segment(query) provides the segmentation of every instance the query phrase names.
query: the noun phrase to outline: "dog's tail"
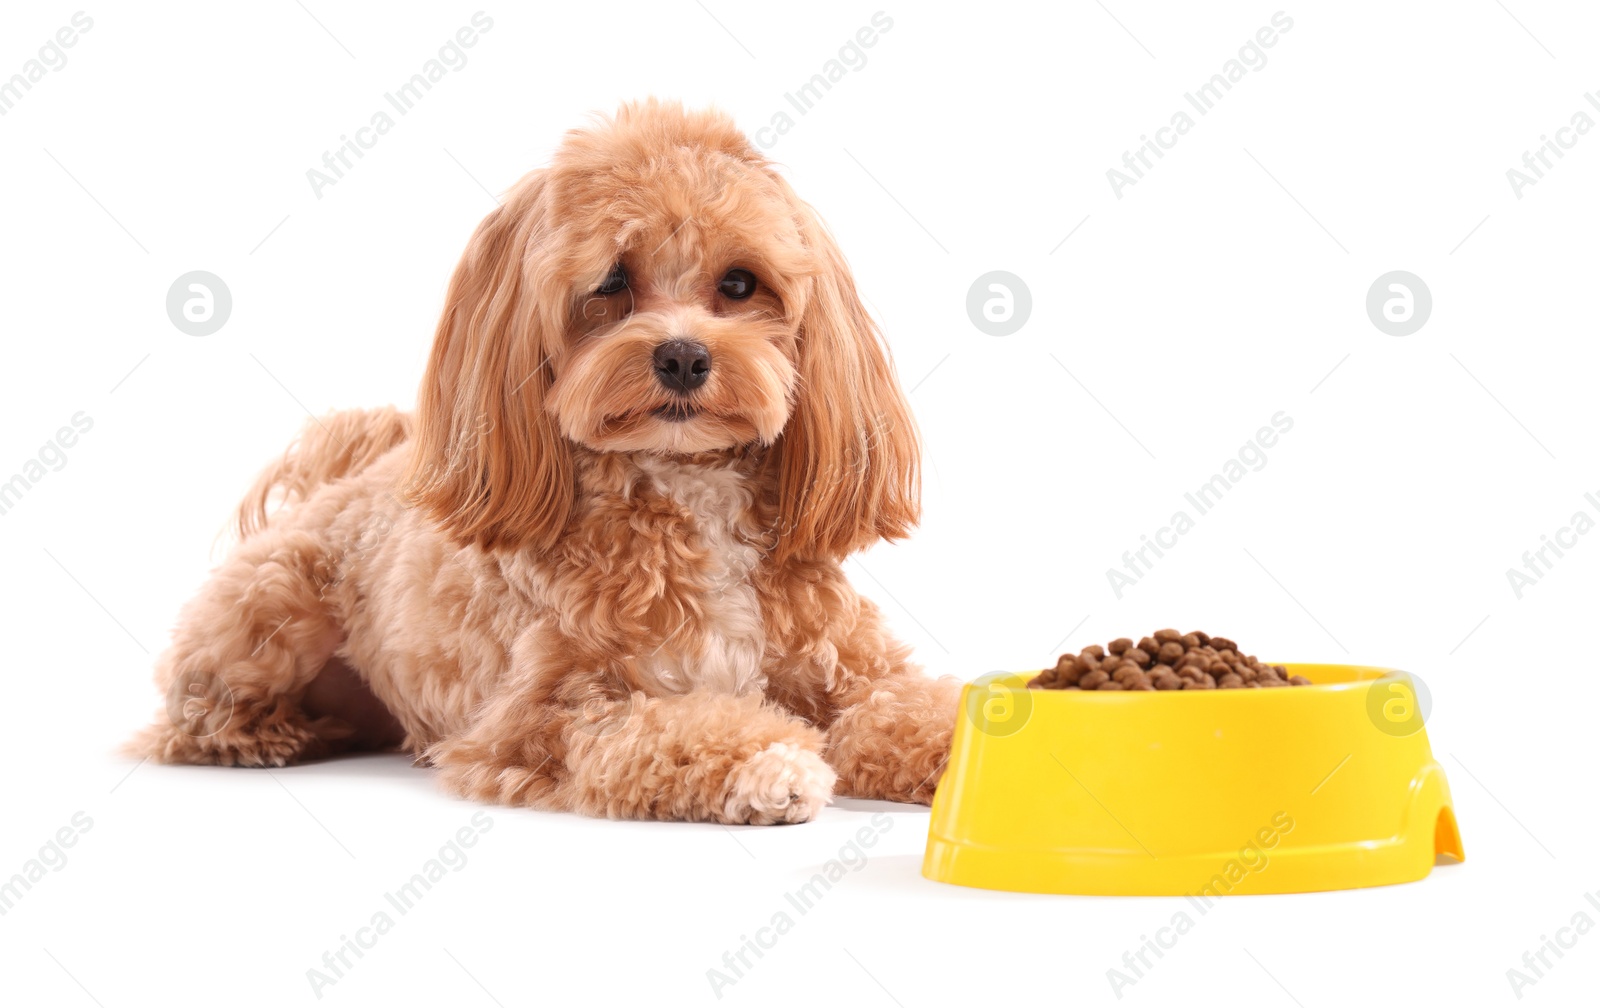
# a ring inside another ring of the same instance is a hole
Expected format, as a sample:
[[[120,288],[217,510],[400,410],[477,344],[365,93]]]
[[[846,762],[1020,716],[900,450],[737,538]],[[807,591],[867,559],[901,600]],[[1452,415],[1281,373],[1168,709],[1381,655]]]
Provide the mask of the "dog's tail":
[[[411,416],[392,407],[332,412],[309,422],[281,458],[265,468],[241,503],[236,516],[236,531],[241,540],[266,527],[269,512],[293,500],[306,500],[318,486],[358,473],[411,436]]]

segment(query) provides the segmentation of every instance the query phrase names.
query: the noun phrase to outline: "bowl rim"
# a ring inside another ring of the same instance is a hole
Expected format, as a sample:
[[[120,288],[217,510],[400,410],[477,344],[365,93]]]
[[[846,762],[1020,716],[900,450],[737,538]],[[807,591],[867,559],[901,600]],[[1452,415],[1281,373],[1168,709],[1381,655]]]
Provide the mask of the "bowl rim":
[[[1326,695],[1367,690],[1382,682],[1410,682],[1413,678],[1407,670],[1391,667],[1319,662],[1264,662],[1268,664],[1281,665],[1290,670],[1307,668],[1336,669],[1363,674],[1345,681],[1317,683],[1285,689],[1238,688],[1228,689],[1131,691],[1121,690],[1076,690],[1028,687],[1027,682],[1043,670],[991,672],[969,681],[964,688],[985,687],[991,690],[1025,691],[1034,696],[1057,695],[1065,699],[1043,701],[1047,703],[1072,702],[1126,702],[1151,695],[1220,696]]]

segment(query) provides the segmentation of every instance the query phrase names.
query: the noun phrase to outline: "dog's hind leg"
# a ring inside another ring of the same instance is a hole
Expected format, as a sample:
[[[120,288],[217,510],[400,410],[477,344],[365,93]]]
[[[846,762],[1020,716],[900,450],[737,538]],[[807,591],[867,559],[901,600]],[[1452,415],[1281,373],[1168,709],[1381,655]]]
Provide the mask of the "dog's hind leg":
[[[275,767],[323,755],[351,729],[333,718],[313,720],[300,704],[307,687],[324,667],[340,643],[340,633],[325,595],[336,580],[323,545],[312,534],[293,530],[269,530],[242,541],[184,609],[171,646],[159,660],[156,677],[165,702],[154,723],[128,744],[129,754],[163,762]]]

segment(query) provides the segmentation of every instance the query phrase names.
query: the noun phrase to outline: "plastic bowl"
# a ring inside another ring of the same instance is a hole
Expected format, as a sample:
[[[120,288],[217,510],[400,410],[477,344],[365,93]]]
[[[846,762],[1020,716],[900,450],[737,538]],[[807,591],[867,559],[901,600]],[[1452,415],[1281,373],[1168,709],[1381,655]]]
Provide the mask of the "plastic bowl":
[[[937,881],[998,890],[1099,895],[1185,895],[1206,900],[1228,894],[1301,892],[1364,887],[1418,880],[1428,875],[1438,856],[1465,859],[1444,771],[1431,755],[1411,676],[1393,669],[1300,663],[1286,667],[1315,685],[1284,688],[1139,693],[1026,689],[1024,674],[988,676],[965,686],[949,764],[933,802],[923,875]]]

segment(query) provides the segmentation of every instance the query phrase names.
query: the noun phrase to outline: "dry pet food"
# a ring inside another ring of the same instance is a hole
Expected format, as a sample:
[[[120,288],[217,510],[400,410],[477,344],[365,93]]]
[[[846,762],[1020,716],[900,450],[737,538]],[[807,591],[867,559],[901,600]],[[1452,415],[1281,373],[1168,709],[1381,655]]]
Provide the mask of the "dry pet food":
[[[1289,675],[1284,666],[1263,664],[1254,655],[1246,655],[1232,640],[1196,631],[1184,635],[1173,629],[1163,629],[1135,643],[1129,638],[1114,639],[1105,648],[1093,644],[1077,654],[1063,654],[1054,668],[1044,670],[1028,683],[1030,688],[1110,691],[1195,690],[1241,688],[1269,688],[1311,684],[1304,676]]]

